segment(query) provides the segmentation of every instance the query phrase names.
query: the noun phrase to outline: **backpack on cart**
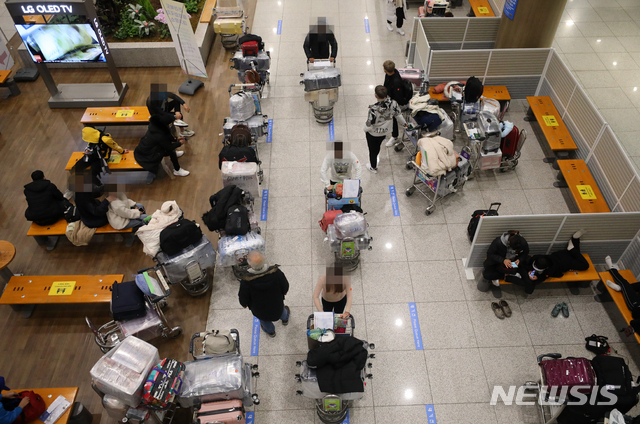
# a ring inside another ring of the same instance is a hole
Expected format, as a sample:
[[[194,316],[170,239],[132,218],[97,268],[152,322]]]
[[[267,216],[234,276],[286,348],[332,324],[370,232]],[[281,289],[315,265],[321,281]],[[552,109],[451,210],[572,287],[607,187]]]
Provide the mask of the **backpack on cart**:
[[[402,103],[399,103],[400,106],[404,106],[408,104],[413,97],[414,93],[413,88],[413,83],[407,79],[401,79],[402,83],[401,87],[401,91]]]
[[[198,244],[202,238],[203,234],[200,228],[196,222],[186,219],[181,219],[162,230],[160,234],[160,245],[162,252],[168,255],[174,255],[191,245]]]
[[[481,217],[486,216],[498,216],[498,210],[501,204],[502,203],[491,203],[489,210],[477,210],[473,212],[472,217],[468,225],[467,229],[469,240],[472,242],[476,233],[477,228],[479,224]],[[498,206],[494,210],[493,208],[494,204]]]
[[[241,123],[237,123],[232,129],[230,135],[230,144],[234,146],[241,147],[248,147],[252,142],[252,134],[247,124]]]
[[[465,103],[474,103],[478,101],[481,97],[483,93],[483,84],[479,79],[474,76],[470,76],[465,85],[464,94],[464,99]]]
[[[247,208],[241,205],[233,205],[228,209],[226,222],[224,231],[226,236],[243,235],[248,234],[250,227]]]

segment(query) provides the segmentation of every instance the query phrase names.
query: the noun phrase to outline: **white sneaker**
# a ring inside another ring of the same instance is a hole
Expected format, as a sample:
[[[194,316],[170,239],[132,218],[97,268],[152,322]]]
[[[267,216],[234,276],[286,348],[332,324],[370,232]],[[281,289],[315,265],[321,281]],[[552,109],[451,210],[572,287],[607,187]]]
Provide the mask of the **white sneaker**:
[[[387,27],[389,31],[393,32],[393,26],[389,23],[387,23]]]
[[[501,286],[500,285],[500,284],[499,280],[495,279],[497,280],[492,280],[492,284],[497,287]]]
[[[615,283],[610,280],[607,280],[606,283],[607,286],[616,291],[619,292],[621,291],[621,286]]]
[[[183,151],[176,151],[176,155],[178,158],[183,156],[185,152]]]
[[[182,130],[181,132],[181,136],[190,137],[195,135],[195,132],[191,130]]]
[[[189,125],[182,120],[175,120],[174,123],[175,126],[182,127],[186,127]]]
[[[611,257],[610,256],[606,256],[605,258],[605,262],[607,266],[608,271],[609,270],[613,268],[614,268]]]
[[[397,30],[397,34],[398,33],[403,36],[405,35],[405,32],[400,28],[398,28]]]
[[[181,168],[181,169],[177,171],[175,169],[173,172],[174,175],[177,176],[187,176],[191,173],[183,168]]]
[[[375,174],[377,174],[377,169],[375,169],[371,166],[370,162],[369,164],[368,162],[366,166],[369,171]]]
[[[395,137],[391,137],[385,144],[386,147],[391,147],[398,143]]]

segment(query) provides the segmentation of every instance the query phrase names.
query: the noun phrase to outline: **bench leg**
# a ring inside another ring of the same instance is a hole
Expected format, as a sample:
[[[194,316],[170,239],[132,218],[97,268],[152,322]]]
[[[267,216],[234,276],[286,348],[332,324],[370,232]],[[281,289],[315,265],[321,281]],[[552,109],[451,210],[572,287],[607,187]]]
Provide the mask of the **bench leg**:
[[[48,251],[49,251],[53,250],[56,246],[59,239],[59,236],[34,236],[35,239],[38,244],[46,247]]]
[[[21,94],[21,92],[15,81],[11,78],[7,80],[6,87],[9,88],[9,92],[2,97],[5,99],[11,96],[17,96]]]
[[[567,188],[568,186],[567,182],[566,181],[562,172],[558,172],[557,177],[557,181],[553,183],[553,186],[557,188]]]
[[[0,276],[8,283],[9,281],[14,275],[10,270],[8,267],[6,267],[0,270]]]
[[[567,283],[570,293],[574,295],[579,295],[580,293],[580,286],[578,282],[569,282]]]
[[[530,106],[529,106],[525,116],[524,115],[523,120],[528,122],[533,121],[535,120],[535,116]]]
[[[131,247],[133,244],[135,240],[136,235],[133,232],[129,234],[123,234],[124,242],[126,247]]]
[[[25,318],[29,318],[32,314],[34,310],[36,305],[30,304],[32,305],[10,305],[13,310],[17,312],[22,312],[22,317]]]

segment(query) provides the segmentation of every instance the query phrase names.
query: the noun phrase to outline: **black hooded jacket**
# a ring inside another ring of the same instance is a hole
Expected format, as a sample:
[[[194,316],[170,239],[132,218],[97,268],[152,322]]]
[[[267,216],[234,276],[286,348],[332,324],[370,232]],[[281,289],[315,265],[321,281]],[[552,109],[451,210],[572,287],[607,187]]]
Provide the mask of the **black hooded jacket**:
[[[307,58],[321,59],[336,58],[338,49],[338,45],[334,34],[329,30],[325,33],[308,33],[304,41],[303,47]]]
[[[159,113],[151,116],[149,126],[146,134],[140,141],[134,152],[134,156],[137,162],[146,170],[154,174],[158,174],[158,169],[163,157],[168,155],[173,151],[181,146],[180,142],[176,140],[168,126],[175,120],[174,115],[169,113]]]
[[[102,202],[97,199],[100,195],[99,193],[83,192],[76,192],[75,197],[76,206],[83,224],[90,228],[98,228],[108,224],[107,212],[109,207],[109,201],[105,199]]]
[[[368,353],[361,340],[353,337],[337,336],[334,340],[328,343],[323,343],[308,352],[307,363],[310,367],[317,367],[317,377],[320,390],[327,393],[335,394],[359,392],[364,392],[364,387],[360,372],[365,367]]]
[[[210,231],[216,231],[225,227],[227,216],[227,212],[230,207],[241,203],[241,200],[243,196],[243,190],[234,185],[232,185],[224,188],[210,197],[209,199],[212,209],[204,214],[202,217],[204,223]]]
[[[258,274],[247,273],[242,276],[238,295],[241,306],[248,307],[256,318],[267,321],[276,321],[280,319],[284,308],[284,298],[289,289],[289,284],[283,272],[279,268],[277,264],[268,268],[266,272]]]
[[[25,215],[26,219],[40,225],[51,225],[64,217],[64,208],[63,204],[65,199],[59,189],[52,183],[49,180],[41,179],[32,182],[24,186],[24,192],[28,205]]]
[[[391,99],[396,101],[399,105],[403,106],[407,104],[404,98],[404,92],[403,81],[398,71],[395,69],[394,74],[390,75],[385,74],[384,87],[387,88],[388,95]]]

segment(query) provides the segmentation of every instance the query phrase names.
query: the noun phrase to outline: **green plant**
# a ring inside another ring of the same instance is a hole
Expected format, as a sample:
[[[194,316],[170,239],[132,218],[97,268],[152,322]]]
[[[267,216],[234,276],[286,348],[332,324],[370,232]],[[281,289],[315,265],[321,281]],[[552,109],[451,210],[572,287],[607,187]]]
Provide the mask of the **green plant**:
[[[157,15],[158,14],[149,0],[140,0],[145,15],[149,20],[154,19]]]
[[[155,25],[153,22],[143,21],[137,19],[133,21],[137,24],[138,24],[138,28],[140,37],[142,37],[142,34],[149,35],[151,31],[152,32],[155,31]]]
[[[114,37],[118,39],[124,39],[131,38],[137,36],[141,36],[138,26],[133,19],[129,17],[129,11],[124,7],[121,11],[121,16],[118,22],[117,28],[114,33]]]
[[[186,11],[189,13],[197,13],[199,8],[198,5],[198,0],[186,0],[185,5]]]
[[[96,0],[95,5],[96,11],[104,33],[109,34],[115,31],[118,25],[119,18],[122,7],[121,1],[117,0]]]
[[[168,26],[168,25],[161,23],[160,22],[158,26],[160,37],[161,38],[163,39],[171,36],[170,30]]]
[[[130,19],[139,19],[143,10],[141,5],[137,4],[129,4],[127,10]]]

